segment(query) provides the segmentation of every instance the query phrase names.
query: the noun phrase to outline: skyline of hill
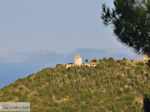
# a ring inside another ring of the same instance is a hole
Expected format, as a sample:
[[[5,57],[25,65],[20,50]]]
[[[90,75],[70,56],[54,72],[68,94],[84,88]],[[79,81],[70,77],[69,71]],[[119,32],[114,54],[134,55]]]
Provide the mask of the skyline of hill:
[[[125,51],[125,53],[121,52],[112,52],[111,50],[105,51],[107,50],[97,49],[92,49],[84,48],[80,48],[69,54],[64,54],[64,55],[53,52],[47,51],[42,51],[38,53],[30,54],[24,54],[24,56],[28,56],[27,57],[25,62],[18,62],[14,63],[10,62],[0,62],[0,88],[3,87],[8,84],[11,83],[19,78],[21,78],[25,77],[29,74],[35,73],[40,70],[47,67],[53,67],[57,64],[62,64],[73,63],[74,57],[74,56],[79,55],[83,58],[83,63],[85,63],[85,59],[87,59],[91,60],[95,58],[97,59],[106,57],[107,58],[112,57],[115,59],[121,59],[125,57],[125,58],[130,59],[141,59],[141,57],[129,52],[128,55]],[[9,77],[11,78],[8,78]]]

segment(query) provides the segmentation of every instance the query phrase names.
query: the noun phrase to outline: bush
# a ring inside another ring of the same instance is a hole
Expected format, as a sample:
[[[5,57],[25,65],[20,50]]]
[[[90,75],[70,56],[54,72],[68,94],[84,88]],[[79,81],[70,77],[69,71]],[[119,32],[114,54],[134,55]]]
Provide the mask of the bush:
[[[76,108],[74,108],[70,106],[63,106],[62,109],[63,112],[78,112],[78,109]]]
[[[80,100],[82,101],[86,101],[91,100],[93,96],[92,96],[91,92],[87,91],[82,91],[84,92],[81,92]]]

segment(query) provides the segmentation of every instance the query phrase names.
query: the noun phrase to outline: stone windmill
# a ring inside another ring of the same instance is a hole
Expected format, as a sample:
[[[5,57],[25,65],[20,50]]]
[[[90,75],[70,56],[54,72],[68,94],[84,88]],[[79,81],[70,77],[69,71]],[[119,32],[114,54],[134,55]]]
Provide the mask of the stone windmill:
[[[82,57],[78,56],[75,56],[74,61],[74,65],[82,65]]]

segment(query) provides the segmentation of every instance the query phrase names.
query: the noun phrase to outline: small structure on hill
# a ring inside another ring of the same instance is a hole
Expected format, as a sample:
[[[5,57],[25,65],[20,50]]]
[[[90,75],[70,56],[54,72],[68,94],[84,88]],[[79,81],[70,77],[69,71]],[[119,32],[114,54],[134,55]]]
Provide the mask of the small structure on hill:
[[[74,59],[74,64],[71,63],[67,64],[66,63],[66,68],[77,66],[88,66],[89,67],[94,66],[95,67],[97,63],[95,62],[97,61],[90,61],[90,63],[88,64],[82,64],[82,57],[80,56],[75,56]]]
[[[92,60],[93,61],[91,61],[88,63],[93,65],[97,63],[96,62]]]
[[[94,61],[90,61],[90,63],[97,63]]]
[[[142,58],[142,60],[146,61],[150,60],[150,57],[144,54]]]
[[[74,65],[82,65],[82,57],[78,56],[75,56],[74,61]]]

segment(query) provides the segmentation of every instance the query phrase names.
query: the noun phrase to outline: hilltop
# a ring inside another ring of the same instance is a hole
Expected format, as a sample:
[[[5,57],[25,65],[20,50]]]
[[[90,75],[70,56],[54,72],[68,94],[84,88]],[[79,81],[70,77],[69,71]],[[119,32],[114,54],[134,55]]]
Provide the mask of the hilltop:
[[[9,101],[14,102],[20,101],[27,102],[31,102],[31,111],[34,112],[141,112],[145,110],[143,110],[144,102],[144,98],[146,95],[150,95],[150,68],[145,62],[141,61],[125,60],[126,59],[120,60],[114,60],[111,58],[107,59],[105,58],[98,61],[96,67],[80,66],[81,67],[76,66],[67,68],[63,65],[58,65],[54,68],[47,68],[35,74],[30,74],[27,78],[19,79],[10,85],[0,89],[0,102],[5,102]]]
[[[94,49],[84,48],[80,48],[70,53],[58,54],[60,53],[50,51],[48,50],[40,50],[39,52],[29,53],[20,53],[14,54],[18,57],[24,57],[24,58],[15,58],[13,57],[9,58],[14,60],[9,61],[9,59],[0,57],[0,88],[4,87],[4,86],[9,84],[13,82],[19,78],[23,78],[28,76],[29,74],[34,73],[47,67],[53,67],[57,64],[59,63],[64,64],[71,63],[73,62],[73,58],[72,57],[79,55],[82,57],[83,57],[83,63],[85,63],[84,60],[87,59],[91,60],[95,58],[97,59],[105,57],[107,58],[112,57],[115,59],[122,59],[122,57],[124,57],[128,59],[142,59],[141,56],[136,56],[133,52],[126,50],[128,49],[120,50],[113,50],[113,53],[112,50],[104,49]],[[11,61],[15,60],[18,62],[13,62]],[[24,60],[23,62],[23,60],[25,57],[26,61]],[[11,77],[12,78],[7,78],[7,77]]]

